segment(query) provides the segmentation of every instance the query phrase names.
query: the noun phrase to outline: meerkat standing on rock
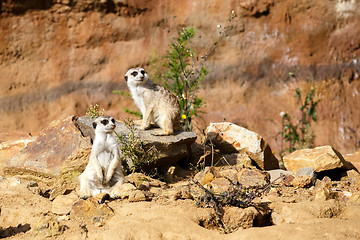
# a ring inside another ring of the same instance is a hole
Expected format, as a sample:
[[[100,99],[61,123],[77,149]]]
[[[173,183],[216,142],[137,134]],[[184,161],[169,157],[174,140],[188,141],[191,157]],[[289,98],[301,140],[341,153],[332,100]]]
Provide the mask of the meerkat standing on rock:
[[[118,148],[117,138],[114,132],[115,127],[116,127],[114,118],[109,116],[100,116],[93,121],[93,127],[95,130],[95,136],[88,164],[83,173],[79,176],[80,184],[80,198],[86,198],[97,195],[104,192],[109,194],[113,198],[119,198],[119,191],[120,187],[124,181],[124,176],[122,170],[119,146]]]
[[[146,71],[142,68],[131,68],[125,75],[125,79],[135,103],[141,111],[143,118],[141,128],[143,130],[149,129],[152,121],[163,130],[156,135],[169,135],[174,133],[174,129],[177,129],[179,125],[180,110],[180,106],[175,95],[163,87],[154,83],[150,80]]]

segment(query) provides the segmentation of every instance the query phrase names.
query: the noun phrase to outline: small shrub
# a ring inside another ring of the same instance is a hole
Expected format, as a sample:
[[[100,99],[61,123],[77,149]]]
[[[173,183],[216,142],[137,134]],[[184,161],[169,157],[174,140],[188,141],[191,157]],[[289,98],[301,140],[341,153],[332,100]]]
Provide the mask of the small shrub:
[[[103,116],[105,114],[105,110],[103,108],[101,112],[99,110],[99,105],[97,104],[93,106],[91,104],[90,106],[86,113],[86,115],[90,116],[91,119],[98,118],[96,117]]]
[[[158,159],[159,159],[160,155],[157,149],[153,146],[149,147],[145,146],[144,142],[139,139],[139,138],[135,136],[134,122],[130,120],[125,120],[124,122],[130,131],[128,136],[125,137],[121,135],[116,133],[119,139],[120,145],[120,149],[122,153],[122,157],[125,161],[127,166],[125,166],[129,172],[133,172],[141,170],[145,166],[150,164]]]
[[[279,133],[282,137],[282,141],[289,144],[287,148],[283,149],[280,154],[281,158],[285,152],[292,152],[298,149],[307,148],[313,147],[315,136],[311,127],[312,122],[317,122],[317,115],[316,108],[321,99],[315,100],[316,96],[316,87],[312,87],[310,91],[306,93],[304,100],[298,87],[295,91],[296,95],[294,96],[297,98],[300,108],[301,116],[294,122],[289,114],[284,112],[280,113],[282,120],[282,131]]]

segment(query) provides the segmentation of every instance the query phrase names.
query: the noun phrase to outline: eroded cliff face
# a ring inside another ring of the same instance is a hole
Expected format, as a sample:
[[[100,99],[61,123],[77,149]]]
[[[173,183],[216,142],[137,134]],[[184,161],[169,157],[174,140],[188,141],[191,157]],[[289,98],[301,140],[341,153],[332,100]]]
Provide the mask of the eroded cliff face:
[[[107,113],[119,118],[128,117],[120,107],[135,107],[130,99],[113,94],[113,90],[127,90],[123,76],[128,68],[136,66],[150,67],[150,61],[164,53],[170,41],[182,27],[193,26],[197,29],[197,37],[194,46],[201,54],[206,54],[223,33],[219,26],[226,27],[227,37],[222,38],[214,52],[209,56],[206,66],[210,73],[203,82],[204,88],[200,92],[207,102],[205,122],[197,121],[201,129],[210,121],[221,121],[225,118],[257,132],[265,138],[277,152],[282,148],[275,136],[281,129],[281,119],[278,112],[287,111],[296,116],[299,107],[294,97],[294,88],[308,89],[316,84],[320,92],[321,101],[318,109],[319,121],[315,126],[316,144],[329,144],[346,152],[354,151],[359,147],[360,129],[359,97],[360,51],[360,3],[355,0],[295,0],[285,1],[263,0],[238,1],[234,0],[182,1],[161,0],[155,1],[87,0],[25,0],[4,0],[0,6],[0,132],[19,130],[32,132],[42,130],[50,121],[70,115],[84,115],[89,105],[98,103]],[[232,9],[237,16],[228,23]]]

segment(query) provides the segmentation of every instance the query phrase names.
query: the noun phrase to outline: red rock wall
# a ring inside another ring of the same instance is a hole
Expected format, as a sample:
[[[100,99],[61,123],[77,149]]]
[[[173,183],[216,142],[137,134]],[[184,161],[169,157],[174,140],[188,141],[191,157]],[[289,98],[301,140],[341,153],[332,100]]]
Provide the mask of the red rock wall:
[[[193,26],[197,29],[197,39],[193,45],[202,55],[220,38],[218,24],[226,28],[228,36],[221,41],[206,63],[210,73],[204,81],[205,88],[200,93],[207,101],[205,121],[220,121],[224,118],[246,126],[264,136],[278,152],[281,147],[274,137],[281,126],[278,114],[285,109],[295,114],[298,108],[294,99],[294,88],[317,83],[322,89],[321,95],[323,99],[319,107],[319,121],[316,126],[317,144],[331,144],[336,147],[350,152],[358,148],[357,139],[360,135],[359,116],[356,110],[359,106],[360,42],[360,5],[356,0],[341,1],[319,0],[292,0],[288,1],[260,0],[239,1],[233,0],[182,1],[160,0],[156,1],[84,0],[5,0],[0,4],[0,132],[18,130],[34,132],[43,129],[50,121],[74,114],[83,115],[90,104],[100,104],[108,113],[120,118],[127,116],[122,110],[122,106],[134,106],[130,99],[112,94],[113,89],[127,89],[123,77],[128,68],[139,65],[148,67],[151,57],[162,55],[170,41],[182,27]],[[233,9],[236,15],[232,22],[227,22]]]

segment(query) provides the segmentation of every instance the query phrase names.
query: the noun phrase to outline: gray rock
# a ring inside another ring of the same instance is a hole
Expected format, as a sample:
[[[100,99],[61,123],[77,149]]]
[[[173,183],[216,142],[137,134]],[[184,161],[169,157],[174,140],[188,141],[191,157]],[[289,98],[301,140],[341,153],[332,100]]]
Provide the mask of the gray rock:
[[[175,132],[175,134],[167,136],[156,136],[157,129],[152,129],[143,131],[137,129],[137,126],[135,126],[135,136],[139,138],[144,144],[144,148],[149,148],[153,146],[158,150],[160,157],[157,161],[150,164],[149,168],[164,166],[172,164],[177,162],[180,160],[188,158],[190,155],[191,150],[191,146],[195,141],[197,137],[196,133],[192,132],[179,131]],[[94,130],[92,126],[92,121],[90,117],[85,116],[83,117],[79,117],[76,122],[78,127],[84,136],[89,136],[92,140],[94,137]],[[124,137],[124,139],[127,139],[130,133],[130,131],[125,124],[120,122],[116,122],[116,133]]]
[[[314,185],[316,180],[316,175],[315,171],[313,167],[305,167],[307,168],[303,168],[299,169],[296,173],[296,177],[295,178],[302,176],[308,176],[311,180],[311,185]]]
[[[305,175],[310,176],[312,178],[316,177],[315,176],[315,171],[313,167],[307,167],[299,169],[296,173],[296,176],[300,176]]]

